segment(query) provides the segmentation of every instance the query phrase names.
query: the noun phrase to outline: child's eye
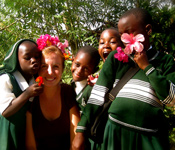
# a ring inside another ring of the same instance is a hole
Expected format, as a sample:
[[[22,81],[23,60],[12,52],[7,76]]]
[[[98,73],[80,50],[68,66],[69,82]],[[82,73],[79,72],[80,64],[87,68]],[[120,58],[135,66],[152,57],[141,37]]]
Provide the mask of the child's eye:
[[[112,41],[109,43],[115,44],[116,42],[117,41]]]
[[[75,62],[75,66],[78,67],[80,66],[80,64]]]
[[[28,56],[24,57],[25,60],[30,60],[30,57],[26,57]]]

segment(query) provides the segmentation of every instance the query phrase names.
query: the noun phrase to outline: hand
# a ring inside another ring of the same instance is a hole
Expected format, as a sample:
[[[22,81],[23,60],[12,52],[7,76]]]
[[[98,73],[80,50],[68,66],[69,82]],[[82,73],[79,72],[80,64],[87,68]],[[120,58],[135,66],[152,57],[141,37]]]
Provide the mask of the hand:
[[[78,132],[75,136],[73,141],[72,144],[72,150],[85,150],[85,137],[84,133],[82,133]]]
[[[89,75],[87,79],[87,84],[91,86],[94,86],[94,83],[91,82],[90,77]]]
[[[135,52],[134,56],[134,60],[137,64],[139,67],[140,68],[143,70],[149,65],[149,62],[145,51],[141,51],[143,52]]]
[[[29,98],[32,97],[33,97],[37,96],[43,92],[43,85],[39,86],[38,83],[34,83],[36,84],[33,84],[26,89],[26,91],[25,91]]]
[[[93,86],[94,86],[94,83],[95,85],[99,76],[97,73],[95,76],[91,75],[88,76],[87,81],[88,85]]]

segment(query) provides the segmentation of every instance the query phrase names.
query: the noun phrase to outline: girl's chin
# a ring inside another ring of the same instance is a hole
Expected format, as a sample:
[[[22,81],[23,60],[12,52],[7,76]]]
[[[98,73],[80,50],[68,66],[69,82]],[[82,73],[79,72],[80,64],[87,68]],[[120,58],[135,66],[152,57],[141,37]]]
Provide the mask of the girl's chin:
[[[79,78],[73,78],[74,82],[81,81],[81,79]]]

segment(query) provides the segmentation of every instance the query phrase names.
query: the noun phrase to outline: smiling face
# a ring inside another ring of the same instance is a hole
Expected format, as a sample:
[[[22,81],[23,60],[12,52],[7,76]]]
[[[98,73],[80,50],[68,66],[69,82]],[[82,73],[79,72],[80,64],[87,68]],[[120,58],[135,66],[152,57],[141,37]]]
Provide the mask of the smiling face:
[[[88,78],[88,75],[93,74],[95,69],[94,68],[94,63],[93,58],[87,53],[83,53],[85,52],[80,51],[76,56],[72,64],[71,70],[74,82],[75,81],[80,81],[84,80]]]
[[[57,86],[59,83],[60,82],[63,71],[63,63],[62,59],[63,59],[58,53],[50,52],[50,53],[46,55],[42,55],[41,63],[41,67],[39,73],[39,75],[43,77],[44,81],[44,84],[46,87]]]
[[[19,47],[18,52],[18,57],[20,69],[19,69],[23,76],[28,80],[33,75],[37,73],[38,73],[39,67],[40,67],[40,63],[41,51],[39,51],[36,44],[32,42],[28,41],[23,42]]]
[[[131,34],[131,32],[134,36],[138,34],[142,34],[144,36],[145,40],[143,43],[144,47],[144,50],[147,50],[150,46],[149,40],[149,36],[152,30],[152,28],[150,24],[146,25],[143,25],[139,19],[140,18],[135,18],[137,17],[133,15],[133,14],[129,14],[131,15],[124,17],[119,20],[118,25],[118,29],[120,34],[126,33]]]
[[[116,29],[107,29],[103,31],[100,37],[99,43],[99,47],[98,50],[101,57],[103,61],[104,63],[106,59],[110,52],[116,50],[116,49],[118,46],[122,46],[122,41],[121,43],[120,37]]]

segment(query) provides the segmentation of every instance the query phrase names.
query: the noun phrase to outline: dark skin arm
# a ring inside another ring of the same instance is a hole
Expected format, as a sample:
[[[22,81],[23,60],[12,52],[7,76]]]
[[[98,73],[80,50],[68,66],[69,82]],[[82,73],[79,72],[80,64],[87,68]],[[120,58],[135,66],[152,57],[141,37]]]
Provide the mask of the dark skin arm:
[[[43,92],[43,88],[42,86],[38,86],[38,83],[36,83],[30,86],[20,95],[16,98],[12,100],[11,104],[10,104],[2,114],[4,117],[8,117],[14,114],[28,101],[30,97],[34,97],[39,95],[39,94]]]

